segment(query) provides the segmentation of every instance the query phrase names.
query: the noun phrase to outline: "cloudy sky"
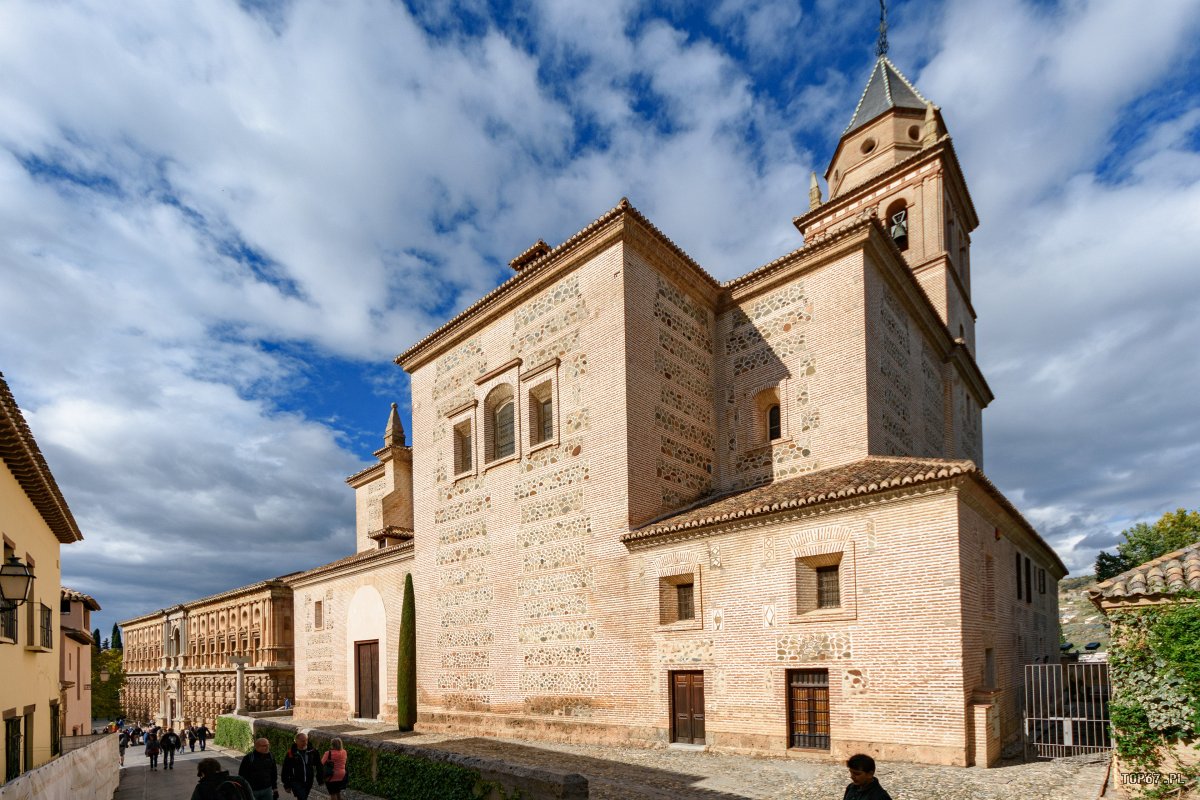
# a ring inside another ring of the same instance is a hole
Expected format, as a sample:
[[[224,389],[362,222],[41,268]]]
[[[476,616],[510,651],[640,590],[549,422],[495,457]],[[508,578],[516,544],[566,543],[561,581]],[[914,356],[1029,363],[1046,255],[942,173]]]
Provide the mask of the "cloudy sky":
[[[390,402],[409,408],[407,378],[390,358],[508,276],[507,261],[540,236],[555,245],[626,196],[714,275],[729,280],[799,245],[790,218],[806,209],[809,170],[822,173],[871,69],[878,16],[875,0],[728,0],[724,2],[385,0],[207,0],[195,3],[10,0],[0,5],[0,364],[87,538],[63,550],[63,581],[100,599],[105,635],[115,620],[344,556],[353,548],[353,500],[343,478],[364,466],[380,442]],[[982,220],[972,253],[980,362],[998,398],[985,414],[986,469],[1078,573],[1130,523],[1200,502],[1200,126],[1199,0],[893,0],[890,13],[891,58],[944,112]]]

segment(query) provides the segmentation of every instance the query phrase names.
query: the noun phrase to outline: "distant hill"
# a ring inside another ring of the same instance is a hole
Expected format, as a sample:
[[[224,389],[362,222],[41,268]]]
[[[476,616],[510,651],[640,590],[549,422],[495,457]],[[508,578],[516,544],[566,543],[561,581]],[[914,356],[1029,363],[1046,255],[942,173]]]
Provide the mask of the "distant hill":
[[[1097,582],[1093,575],[1063,579],[1059,584],[1059,604],[1061,628],[1066,641],[1075,645],[1076,652],[1084,652],[1084,646],[1090,642],[1100,642],[1099,651],[1108,651],[1109,631],[1105,617],[1088,598],[1087,591],[1095,586]]]

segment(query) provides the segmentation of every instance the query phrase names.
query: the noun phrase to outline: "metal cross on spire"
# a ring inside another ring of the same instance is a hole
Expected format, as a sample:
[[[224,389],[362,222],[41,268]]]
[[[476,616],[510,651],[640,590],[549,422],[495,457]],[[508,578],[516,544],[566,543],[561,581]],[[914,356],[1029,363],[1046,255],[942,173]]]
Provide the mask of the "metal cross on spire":
[[[879,36],[876,51],[878,57],[886,56],[888,51],[887,32],[886,9],[886,0],[880,0],[880,15]]]

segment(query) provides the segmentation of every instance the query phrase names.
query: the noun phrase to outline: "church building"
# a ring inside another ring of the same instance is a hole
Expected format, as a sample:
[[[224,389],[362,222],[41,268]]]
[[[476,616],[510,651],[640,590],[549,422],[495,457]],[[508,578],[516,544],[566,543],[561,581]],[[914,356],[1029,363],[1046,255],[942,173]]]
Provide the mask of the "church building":
[[[412,446],[393,410],[377,463],[348,479],[357,496],[358,553],[286,580],[295,594],[296,714],[308,718],[395,718],[396,654],[404,577],[412,574],[416,592],[419,730],[570,740],[705,745],[718,750],[842,757],[855,753],[937,764],[989,765],[1020,737],[1023,665],[1055,657],[1059,645],[1056,582],[1068,572],[1057,555],[985,475],[981,413],[994,397],[977,363],[969,236],[979,222],[941,112],[883,54],[879,57],[826,172],[827,199],[813,176],[808,209],[794,219],[804,245],[729,282],[717,281],[625,199],[556,248],[539,241],[510,263],[516,274],[395,359],[412,376]]]

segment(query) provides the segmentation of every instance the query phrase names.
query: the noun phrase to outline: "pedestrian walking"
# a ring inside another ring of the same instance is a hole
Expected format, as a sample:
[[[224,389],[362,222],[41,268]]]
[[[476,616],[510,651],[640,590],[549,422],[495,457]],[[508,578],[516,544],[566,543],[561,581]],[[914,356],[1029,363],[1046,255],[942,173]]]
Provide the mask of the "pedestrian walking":
[[[254,794],[254,800],[275,800],[278,796],[278,771],[276,763],[271,753],[269,739],[260,738],[255,741],[253,750],[244,756],[239,766],[238,774],[247,780]]]
[[[196,734],[200,747],[201,751],[206,751],[206,742],[210,734],[209,730],[203,722],[198,726],[194,727],[194,731]]]
[[[331,800],[341,800],[341,791],[348,785],[348,756],[340,738],[333,738],[330,748],[322,757],[323,776],[325,781],[325,787]]]
[[[128,731],[122,730],[118,736],[119,759],[119,763],[122,767],[124,763],[125,752],[130,743],[130,737]]]
[[[317,750],[309,745],[307,735],[303,733],[297,733],[293,743],[284,757],[280,779],[285,791],[295,796],[296,800],[308,800],[314,782],[318,784],[323,783],[323,776],[318,768],[320,756]]]
[[[196,748],[197,738],[194,726],[188,726],[186,733],[187,742],[191,753],[194,752]]]
[[[150,760],[150,767],[151,771],[157,770],[158,759],[161,751],[161,748],[157,738],[153,733],[149,733],[146,738],[145,753]]]
[[[876,764],[872,757],[864,754],[855,754],[846,761],[846,765],[849,771],[851,782],[846,789],[843,800],[892,800],[890,795],[883,788],[875,777]]]
[[[171,727],[168,727],[160,740],[162,751],[164,769],[173,769],[176,751],[181,747],[181,740]]]

